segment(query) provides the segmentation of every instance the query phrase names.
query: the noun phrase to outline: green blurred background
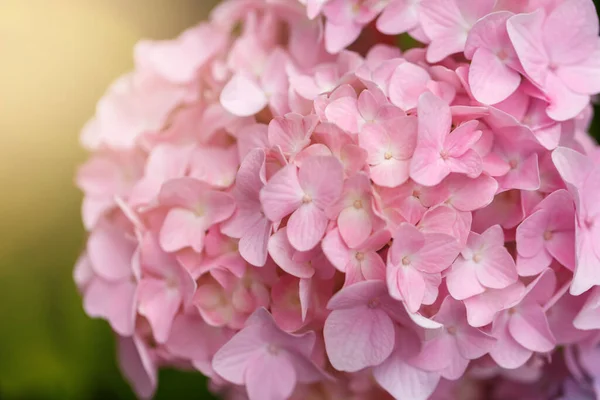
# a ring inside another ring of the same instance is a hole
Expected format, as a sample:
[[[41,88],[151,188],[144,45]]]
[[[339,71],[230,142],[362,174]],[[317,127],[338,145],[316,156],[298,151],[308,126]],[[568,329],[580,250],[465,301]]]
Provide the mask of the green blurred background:
[[[84,234],[79,214],[81,195],[73,184],[74,169],[87,157],[78,144],[78,132],[94,112],[95,104],[113,79],[132,68],[132,47],[141,38],[168,39],[204,18],[217,0],[0,0],[0,399],[135,399],[116,367],[114,339],[106,322],[87,318],[72,279],[73,264],[84,243]],[[160,377],[159,399],[207,399],[204,380],[199,375],[165,371]]]
[[[170,38],[204,18],[216,0],[0,0],[0,400],[31,399],[134,399],[133,394],[122,379],[116,365],[114,339],[106,322],[90,319],[82,312],[81,301],[72,281],[72,267],[85,241],[79,213],[81,195],[73,184],[74,169],[87,157],[78,145],[78,131],[94,112],[95,103],[112,80],[132,67],[131,53],[134,43],[141,38]],[[157,399],[209,399],[204,381],[199,374],[164,371],[161,376]]]

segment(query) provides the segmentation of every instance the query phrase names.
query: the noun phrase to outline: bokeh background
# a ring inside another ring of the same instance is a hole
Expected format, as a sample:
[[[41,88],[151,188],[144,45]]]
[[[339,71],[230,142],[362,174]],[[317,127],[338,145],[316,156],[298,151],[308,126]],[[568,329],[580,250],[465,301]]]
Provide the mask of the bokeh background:
[[[141,38],[168,39],[204,18],[217,0],[0,0],[0,400],[134,399],[134,395],[121,377],[115,362],[114,339],[106,322],[89,319],[83,312],[80,299],[72,281],[72,267],[85,240],[79,212],[81,196],[73,183],[74,169],[87,157],[78,145],[78,132],[94,111],[95,103],[113,79],[132,68],[132,47]],[[211,399],[199,374],[164,371],[161,376],[157,399]],[[598,134],[596,122],[593,131]]]
[[[72,279],[72,266],[85,240],[79,213],[81,196],[73,183],[74,169],[87,158],[78,143],[78,132],[94,111],[96,102],[113,79],[132,68],[132,47],[141,38],[161,39],[174,37],[181,31],[204,18],[217,0],[0,0],[0,400],[31,399],[135,399],[129,388],[122,380],[115,361],[114,339],[106,323],[86,317]],[[159,399],[208,399],[204,381],[199,374],[185,374],[167,371],[160,376]]]

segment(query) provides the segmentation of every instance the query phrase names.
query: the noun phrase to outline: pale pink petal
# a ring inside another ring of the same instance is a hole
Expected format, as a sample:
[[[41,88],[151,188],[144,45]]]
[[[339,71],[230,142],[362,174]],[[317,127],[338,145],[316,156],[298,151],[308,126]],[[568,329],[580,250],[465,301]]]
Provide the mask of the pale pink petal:
[[[547,319],[544,312],[540,306],[530,306],[528,307],[521,307],[510,319],[508,326],[510,333],[518,343],[532,351],[545,352],[551,351],[556,346],[556,341],[549,327]]]
[[[423,272],[430,273],[435,273],[440,272],[449,267],[459,254],[460,246],[456,239],[451,236],[443,234],[432,233],[425,235],[425,244],[416,257],[413,263],[415,268]]]
[[[542,26],[544,19],[544,12],[541,8],[534,12],[527,14],[519,14],[512,17],[507,21],[507,31],[520,61],[526,73],[538,84],[543,84],[547,73],[547,68],[549,61],[549,57],[542,39]]]
[[[500,246],[494,246],[486,250],[484,254],[484,258],[476,270],[477,276],[480,282],[485,286],[489,288],[500,289],[504,288],[515,282],[518,277],[514,260],[503,244]]]
[[[166,281],[149,278],[145,278],[139,283],[138,296],[139,303],[138,310],[141,315],[145,316],[152,328],[155,339],[159,343],[164,343],[168,338],[171,328],[173,320],[181,304],[182,298],[177,288],[170,288]]]
[[[414,268],[401,265],[396,267],[388,267],[387,272],[387,283],[390,294],[393,298],[404,301],[407,307],[410,312],[417,312],[423,302],[423,299],[425,295],[426,286],[425,281],[421,273]]]
[[[407,111],[417,107],[419,100],[419,96],[427,90],[426,85],[432,79],[426,70],[414,64],[408,62],[404,62],[395,69],[390,79],[388,91],[391,103],[403,110]]]
[[[297,250],[302,251],[306,251],[310,250],[316,246],[322,238],[326,230],[329,220],[323,211],[318,208],[314,203],[302,204],[291,216],[288,221],[287,228],[287,234],[290,244]]]
[[[326,107],[325,112],[328,121],[333,123],[342,129],[351,133],[357,133],[359,129],[358,120],[359,115],[356,98],[350,97],[349,96],[337,99],[332,102]]]
[[[233,114],[241,117],[254,115],[263,109],[268,104],[268,100],[265,94],[259,86],[250,79],[242,75],[238,74],[231,79],[223,89],[220,96],[220,101],[223,107],[228,111]]]
[[[250,361],[244,377],[249,400],[275,400],[286,399],[290,397],[296,385],[296,372],[292,363],[284,354],[279,353],[271,354],[266,348],[262,354],[256,356]]]
[[[113,329],[119,334],[125,336],[133,335],[134,327],[136,303],[136,283],[132,280],[127,279],[119,282],[108,282],[100,278],[96,278],[90,282],[84,293],[84,309],[89,316],[94,317],[99,317],[107,319]]]
[[[395,351],[389,358],[380,365],[373,369],[373,375],[376,381],[389,393],[397,399],[424,400],[428,400],[439,383],[440,377],[439,373],[424,371],[406,363],[402,356],[401,352]]]
[[[301,205],[304,194],[298,180],[297,168],[291,164],[286,166],[279,171],[269,180],[267,184],[260,192],[260,200],[265,214],[271,221],[278,222],[286,216],[290,214]]]
[[[500,367],[508,369],[514,369],[520,367],[526,363],[528,359],[532,356],[533,352],[527,349],[514,340],[508,329],[508,324],[503,321],[495,321],[494,324],[493,334],[497,339],[495,346],[490,351],[490,355],[492,358]]]
[[[338,200],[342,192],[343,186],[343,167],[337,158],[330,156],[314,156],[303,161],[298,173],[298,181],[304,192],[320,209],[324,209]]]
[[[361,32],[361,26],[350,21],[341,25],[336,25],[329,21],[325,25],[325,46],[327,51],[333,54],[341,51],[355,41],[359,36]]]
[[[328,356],[330,361],[334,368],[341,371],[356,372],[366,367],[378,365],[390,355],[394,346],[394,326],[392,321],[385,311],[364,307],[353,309],[342,309],[333,311],[326,320],[323,333]]]
[[[209,226],[204,218],[191,211],[179,208],[175,208],[170,211],[164,221],[160,233],[160,244],[164,251],[169,252],[173,252],[188,247],[192,247],[196,252],[201,252],[204,246],[205,231]]]
[[[478,266],[471,261],[461,257],[455,261],[451,268],[446,275],[446,282],[448,290],[452,297],[458,300],[463,300],[482,293],[487,289],[479,282],[476,271]]]
[[[272,223],[265,218],[261,218],[260,220],[248,228],[238,243],[239,254],[249,263],[255,266],[264,266],[267,259],[267,252],[268,242],[272,228]]]
[[[352,206],[344,209],[339,215],[337,220],[339,232],[347,245],[351,248],[355,248],[366,240],[371,235],[372,227],[371,217],[364,208],[365,207],[358,209]]]
[[[119,337],[118,344],[118,348],[119,366],[127,380],[130,382],[138,396],[143,399],[151,399],[155,392],[157,386],[158,376],[158,369],[147,347],[137,335],[132,337]]]

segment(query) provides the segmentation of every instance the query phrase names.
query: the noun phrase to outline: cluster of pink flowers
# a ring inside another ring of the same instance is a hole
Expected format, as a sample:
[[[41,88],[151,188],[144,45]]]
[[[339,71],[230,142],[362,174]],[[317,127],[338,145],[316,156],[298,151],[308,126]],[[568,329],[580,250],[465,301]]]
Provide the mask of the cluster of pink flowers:
[[[81,142],[93,154],[76,176],[84,193],[83,220],[90,237],[74,272],[88,315],[106,319],[118,336],[120,366],[140,398],[153,396],[160,367],[197,369],[210,378],[212,390],[228,399],[270,400],[343,399],[455,400],[514,399],[596,399],[600,390],[600,149],[586,133],[592,117],[591,97],[600,91],[600,43],[596,10],[590,0],[227,0],[214,10],[209,20],[168,41],[143,41],[135,47],[135,71],[117,80],[98,104],[96,115],[84,129]],[[401,53],[388,36],[406,32],[424,45]]]

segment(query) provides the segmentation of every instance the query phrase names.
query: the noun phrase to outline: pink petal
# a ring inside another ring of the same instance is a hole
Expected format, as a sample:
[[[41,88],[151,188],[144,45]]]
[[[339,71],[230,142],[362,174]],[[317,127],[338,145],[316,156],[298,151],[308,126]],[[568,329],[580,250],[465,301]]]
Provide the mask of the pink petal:
[[[287,226],[273,234],[269,240],[268,247],[269,254],[275,263],[287,273],[300,278],[311,278],[315,272],[314,268],[307,262],[294,261],[294,256],[296,251],[291,245],[288,239]]]
[[[454,263],[446,276],[446,282],[448,290],[452,297],[458,300],[463,300],[482,293],[485,291],[485,287],[479,282],[476,271],[478,266],[469,260],[460,257]]]
[[[157,386],[158,374],[158,369],[147,347],[136,335],[132,337],[119,337],[118,344],[119,365],[124,375],[133,387],[137,395],[143,399],[149,399],[153,397]]]
[[[460,125],[449,134],[445,139],[444,146],[449,156],[454,157],[459,157],[465,154],[482,136],[482,132],[476,129],[478,125],[478,121],[470,121]]]
[[[99,275],[108,280],[118,280],[126,278],[132,274],[132,261],[135,249],[135,243],[127,238],[121,230],[116,226],[105,224],[92,231],[88,240],[87,247],[88,256],[93,270]]]
[[[343,186],[343,167],[337,158],[329,156],[315,156],[307,159],[303,162],[298,174],[298,180],[300,185],[304,191],[304,193],[310,197],[317,207],[324,209],[338,200],[342,192]]]
[[[415,256],[414,267],[422,272],[431,273],[435,273],[440,272],[449,267],[459,254],[460,246],[454,237],[443,234],[432,233],[425,235],[425,244],[418,254],[418,257]]]
[[[334,54],[339,52],[354,42],[359,37],[362,27],[352,22],[349,22],[342,25],[336,25],[329,21],[325,25],[325,47],[328,52]]]
[[[290,244],[297,250],[302,251],[306,251],[310,250],[316,246],[322,238],[326,230],[329,220],[323,211],[318,208],[314,203],[301,205],[291,216],[288,221],[287,228],[287,233]]]
[[[419,101],[419,96],[427,90],[426,85],[432,79],[426,70],[414,64],[408,62],[404,62],[395,69],[391,77],[388,90],[391,103],[403,110],[407,111],[416,108]]]
[[[253,325],[245,328],[228,341],[215,355],[213,359],[213,369],[222,377],[233,384],[242,385],[245,383],[245,378],[246,372],[255,357],[260,354],[265,344],[260,334],[262,328],[258,325]]]
[[[553,73],[548,73],[546,80],[546,91],[550,100],[550,104],[546,110],[549,117],[557,121],[565,121],[575,117],[582,112],[589,103],[590,99],[589,95],[584,95],[573,92]]]
[[[127,279],[119,282],[107,282],[100,278],[96,278],[90,282],[84,293],[84,308],[87,314],[93,317],[99,317],[107,319],[114,330],[119,334],[125,336],[133,335],[134,327],[136,303],[136,283]]]
[[[268,103],[268,99],[260,87],[255,82],[242,75],[238,74],[233,76],[223,89],[220,96],[220,101],[223,107],[232,114],[242,117],[254,115],[263,109]]]
[[[480,102],[486,104],[495,104],[504,100],[517,90],[521,81],[521,75],[516,71],[510,68],[491,51],[485,48],[480,48],[474,54],[471,65],[469,69],[469,82],[474,97]]]
[[[325,323],[324,330],[325,345],[329,359],[334,368],[340,371],[355,372],[367,367],[378,365],[390,355],[394,347],[394,326],[392,320],[384,311],[365,307],[360,308],[335,310],[330,314]]]
[[[145,278],[140,282],[138,291],[139,295],[139,304],[138,309],[140,314],[145,316],[152,328],[155,339],[159,343],[164,343],[168,338],[171,328],[173,320],[180,306],[182,298],[177,289],[173,289],[167,286],[167,282],[150,278]]]
[[[267,259],[267,252],[268,242],[272,228],[272,223],[265,218],[262,218],[245,232],[238,244],[239,251],[242,258],[254,266],[264,266]]]
[[[160,244],[164,251],[169,252],[173,252],[187,247],[191,247],[197,252],[201,252],[204,246],[205,231],[208,227],[204,217],[196,215],[194,212],[184,209],[177,208],[170,211],[164,221],[160,233]]]
[[[526,348],[532,351],[545,352],[551,351],[556,345],[556,341],[550,330],[547,319],[544,312],[540,306],[521,307],[511,318],[508,325],[510,333],[517,342]]]
[[[544,19],[544,12],[541,8],[534,12],[527,14],[519,14],[512,17],[507,21],[507,31],[520,61],[526,73],[538,84],[543,84],[547,73],[547,68],[549,61],[549,57],[545,50],[546,48],[542,40],[542,26]]]
[[[294,390],[296,383],[296,373],[292,361],[288,359],[285,355],[280,353],[272,354],[265,349],[262,353],[253,358],[249,363],[244,377],[249,400],[277,400],[289,398]]]
[[[331,102],[325,109],[325,113],[327,120],[335,124],[345,131],[352,133],[357,133],[359,129],[358,122],[358,118],[359,114],[357,106],[357,100],[352,97],[342,97]]]
[[[544,23],[543,35],[545,45],[548,50],[549,54],[551,60],[559,60],[567,64],[577,64],[589,57],[590,53],[595,49],[597,41],[598,31],[598,21],[596,10],[592,2],[585,0],[571,0],[570,2],[558,4],[556,8],[549,14]]]
[[[385,187],[395,187],[399,186],[407,181],[409,177],[409,169],[410,163],[409,161],[399,160],[393,158],[388,160],[383,161],[377,165],[371,166],[370,171],[371,177],[376,184]]]
[[[286,166],[279,171],[269,180],[267,184],[260,192],[260,200],[265,214],[271,221],[278,222],[286,216],[290,214],[301,205],[304,194],[298,180],[297,170],[295,166],[290,164]]]
[[[519,282],[506,288],[497,290],[495,289],[488,289],[482,294],[463,300],[467,310],[467,317],[469,325],[476,327],[481,327],[491,323],[498,312],[505,309],[511,305],[517,303],[523,296],[525,292],[525,288],[522,283]]]
[[[480,282],[485,286],[489,288],[501,289],[506,287],[515,282],[518,277],[514,260],[506,248],[502,245],[492,247],[486,250],[484,254],[484,258],[476,270],[477,276]]]
[[[395,351],[389,358],[380,365],[373,369],[373,375],[376,381],[389,393],[396,399],[425,400],[429,399],[432,394],[439,383],[440,377],[439,373],[433,372],[427,372],[406,363],[400,352]]]
[[[364,208],[358,209],[352,206],[346,208],[339,214],[337,222],[339,231],[346,244],[351,248],[356,248],[366,240],[370,236],[372,229],[371,217]]]
[[[410,177],[416,182],[424,186],[434,186],[438,184],[451,173],[451,167],[444,161],[440,155],[440,151],[432,147],[417,147],[414,153],[410,167]]]
[[[322,246],[323,252],[329,261],[341,272],[346,272],[346,267],[350,260],[350,251],[343,241],[338,229],[336,228],[327,233],[327,234],[322,241]]]
[[[492,358],[500,367],[508,369],[515,369],[520,367],[525,364],[532,355],[532,351],[527,349],[514,340],[511,334],[509,331],[507,323],[502,321],[495,321],[494,324],[493,334],[497,339],[495,346],[490,351],[490,355]],[[495,327],[497,323],[499,327]],[[502,318],[507,318],[503,316]]]
[[[426,286],[425,281],[421,273],[414,268],[401,265],[396,267],[388,267],[387,272],[387,283],[390,294],[393,298],[404,301],[409,311],[413,313],[417,312],[423,302],[423,299],[425,295]]]
[[[481,357],[486,354],[492,349],[496,342],[495,338],[475,328],[469,327],[465,327],[460,329],[456,336],[456,345],[462,357],[472,360]]]
[[[549,216],[545,210],[539,210],[532,214],[519,225],[516,232],[517,249],[520,255],[524,257],[532,257],[543,251],[544,245],[544,233],[547,227]]]

